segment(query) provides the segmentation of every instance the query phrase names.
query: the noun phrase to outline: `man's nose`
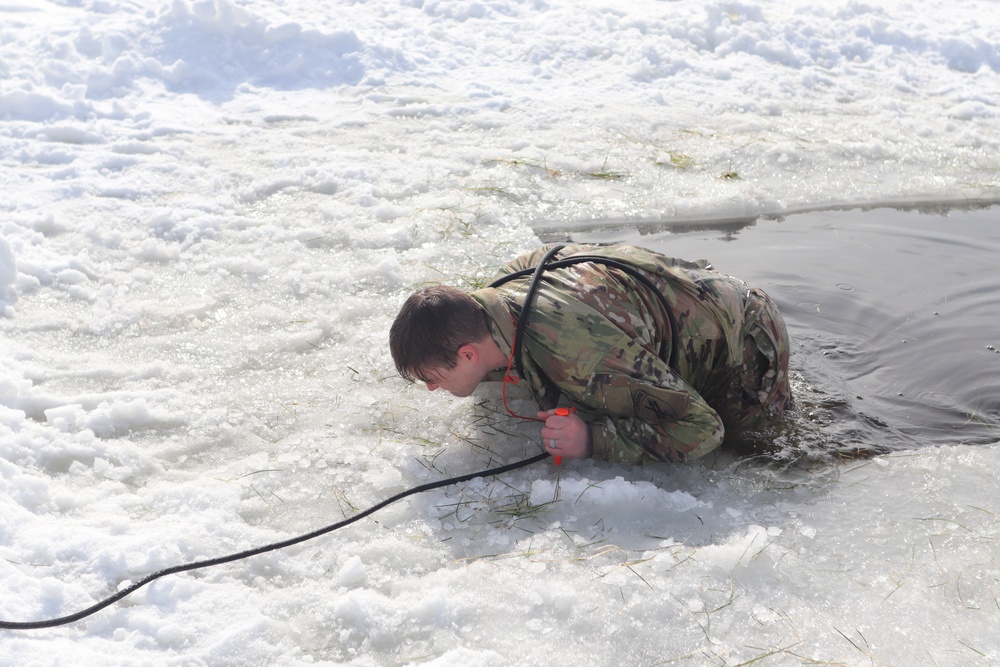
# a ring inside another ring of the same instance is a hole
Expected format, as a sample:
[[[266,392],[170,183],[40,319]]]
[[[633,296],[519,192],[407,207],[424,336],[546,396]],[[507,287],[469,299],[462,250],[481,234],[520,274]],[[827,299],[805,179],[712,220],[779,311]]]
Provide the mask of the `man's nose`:
[[[425,383],[428,390],[432,392],[439,388],[440,386],[439,384],[431,383]]]

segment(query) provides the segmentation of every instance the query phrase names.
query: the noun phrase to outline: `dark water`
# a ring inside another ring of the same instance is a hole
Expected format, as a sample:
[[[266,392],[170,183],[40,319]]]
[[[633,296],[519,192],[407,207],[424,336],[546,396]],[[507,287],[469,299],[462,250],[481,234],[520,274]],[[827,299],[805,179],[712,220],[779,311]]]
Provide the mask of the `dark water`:
[[[719,270],[758,285],[774,297],[785,316],[792,340],[792,367],[798,404],[796,412],[771,440],[798,450],[886,451],[942,444],[985,444],[1000,440],[1000,207],[982,210],[927,213],[889,209],[818,212],[704,228],[654,226],[572,232],[570,239],[577,242],[629,242],[686,259],[708,258]]]

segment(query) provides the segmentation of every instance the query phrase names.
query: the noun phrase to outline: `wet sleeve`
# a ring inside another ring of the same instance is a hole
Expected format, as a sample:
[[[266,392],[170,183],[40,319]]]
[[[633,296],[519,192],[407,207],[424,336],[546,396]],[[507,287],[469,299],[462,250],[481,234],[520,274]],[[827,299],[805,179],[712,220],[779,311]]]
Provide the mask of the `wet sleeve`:
[[[724,434],[722,420],[716,411],[708,405],[698,392],[680,378],[655,354],[624,337],[600,371],[592,375],[582,394],[577,397],[593,413],[590,422],[594,457],[612,462],[633,463],[656,461],[683,461],[701,457],[721,445]]]

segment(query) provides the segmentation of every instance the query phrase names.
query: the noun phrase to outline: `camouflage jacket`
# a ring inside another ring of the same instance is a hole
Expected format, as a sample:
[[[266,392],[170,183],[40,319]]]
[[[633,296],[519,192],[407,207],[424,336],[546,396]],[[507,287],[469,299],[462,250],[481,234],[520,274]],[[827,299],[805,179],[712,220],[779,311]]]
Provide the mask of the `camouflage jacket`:
[[[671,306],[668,314],[659,298],[638,280],[619,269],[588,262],[557,269],[546,269],[533,301],[522,346],[523,379],[543,410],[560,404],[574,406],[591,427],[594,457],[614,462],[681,461],[702,456],[722,444],[724,424],[712,403],[719,405],[741,362],[746,284],[717,272],[705,261],[692,262],[666,257],[638,247],[567,245],[556,258],[596,254],[626,262],[650,277]],[[531,276],[471,293],[489,315],[492,335],[502,351],[509,354]],[[501,269],[500,276],[536,266],[551,245],[519,257]],[[488,380],[502,380],[503,373],[487,376]]]

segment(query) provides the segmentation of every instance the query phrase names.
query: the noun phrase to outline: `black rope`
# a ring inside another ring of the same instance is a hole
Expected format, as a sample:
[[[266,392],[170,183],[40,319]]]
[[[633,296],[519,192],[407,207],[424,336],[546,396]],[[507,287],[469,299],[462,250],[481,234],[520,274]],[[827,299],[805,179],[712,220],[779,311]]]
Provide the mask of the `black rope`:
[[[148,575],[143,579],[83,610],[66,616],[42,621],[24,622],[0,621],[0,629],[13,630],[43,629],[64,625],[83,619],[107,607],[157,579],[172,574],[224,564],[292,546],[315,538],[339,529],[358,521],[393,503],[412,495],[464,482],[480,477],[495,476],[533,464],[550,457],[548,453],[542,453],[524,460],[490,469],[417,486],[395,495],[349,518],[297,537],[221,557],[170,567]]]
[[[522,305],[515,332],[513,353],[518,377],[525,378],[521,352],[523,341],[523,334],[526,329],[528,317],[531,309],[533,299],[538,287],[543,271],[553,265],[548,263],[550,259],[562,249],[565,245],[558,245],[548,250],[534,269],[527,269],[519,273],[522,275],[533,274]],[[494,287],[505,282],[511,278],[504,277],[495,281],[489,286]]]

